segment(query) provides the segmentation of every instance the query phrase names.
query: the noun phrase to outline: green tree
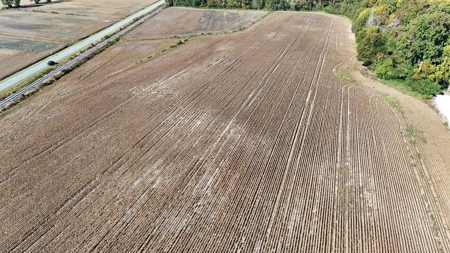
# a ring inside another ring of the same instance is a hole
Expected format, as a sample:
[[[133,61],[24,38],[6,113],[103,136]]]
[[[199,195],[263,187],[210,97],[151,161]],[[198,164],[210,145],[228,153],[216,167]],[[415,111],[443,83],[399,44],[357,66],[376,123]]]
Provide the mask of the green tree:
[[[365,10],[361,12],[357,19],[353,22],[352,27],[352,31],[356,34],[357,34],[365,28],[368,20],[370,16],[370,9],[365,9]]]
[[[442,55],[443,61],[435,68],[435,72],[429,76],[430,79],[439,83],[446,88],[450,87],[449,86],[450,80],[450,45],[447,45],[443,50],[443,57]]]
[[[428,59],[426,60],[420,64],[418,68],[414,69],[414,74],[412,78],[417,80],[422,79],[426,79],[428,78],[435,73],[436,69],[436,66]]]
[[[410,61],[413,64],[417,64],[425,59],[429,59],[433,63],[440,63],[442,60],[443,48],[449,40],[450,28],[450,15],[443,12],[431,12],[431,13],[423,15],[412,21],[402,29],[396,44],[396,50],[401,54],[403,54],[405,59]]]
[[[378,27],[371,27],[364,30],[365,32],[360,36],[364,37],[360,40],[361,42],[357,45],[358,57],[357,55],[358,60],[362,61],[364,65],[369,66],[378,59],[376,58],[383,56],[386,52],[386,40],[384,35]]]

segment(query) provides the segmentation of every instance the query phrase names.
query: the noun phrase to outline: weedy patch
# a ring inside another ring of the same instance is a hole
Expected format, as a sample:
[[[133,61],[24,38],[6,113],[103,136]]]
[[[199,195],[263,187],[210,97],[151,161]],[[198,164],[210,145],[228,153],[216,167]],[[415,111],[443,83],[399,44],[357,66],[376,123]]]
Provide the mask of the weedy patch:
[[[398,110],[399,112],[402,116],[404,119],[404,112],[401,106],[399,101],[395,98],[387,94],[384,94],[383,97],[385,101],[389,103],[389,105]]]
[[[352,78],[348,76],[342,74],[338,72],[334,72],[334,73],[339,79],[349,82],[353,83],[357,81]]]
[[[417,128],[412,125],[408,125],[405,131],[410,138],[414,138],[418,139],[423,143],[427,143],[427,140],[425,136],[423,131]],[[415,144],[415,143],[416,142],[412,143]]]

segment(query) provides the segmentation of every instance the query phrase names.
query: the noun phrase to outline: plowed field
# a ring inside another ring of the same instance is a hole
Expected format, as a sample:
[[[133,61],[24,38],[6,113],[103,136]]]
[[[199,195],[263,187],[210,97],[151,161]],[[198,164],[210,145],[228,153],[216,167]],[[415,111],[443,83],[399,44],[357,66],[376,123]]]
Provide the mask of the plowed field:
[[[242,11],[226,10],[222,11],[210,10],[204,10],[188,8],[181,8],[175,7],[173,8],[165,9],[163,15],[158,15],[153,18],[151,22],[147,22],[133,30],[126,38],[143,39],[165,38],[173,36],[184,36],[192,34],[197,34],[213,32],[229,32],[237,30],[245,26],[250,24],[267,13],[262,11]]]
[[[345,83],[333,74],[334,67],[355,57],[349,21],[339,17],[316,13],[275,12],[240,33],[198,37],[158,55],[165,44],[157,41],[135,47],[142,55],[133,52],[132,43],[119,43],[54,84],[0,116],[0,251],[27,252],[98,252],[354,252],[450,252],[448,184],[439,183],[442,178],[449,178],[448,157],[430,160],[429,153],[439,140],[449,139],[449,135],[426,139],[391,98],[357,83]],[[423,160],[420,150],[428,150]],[[141,61],[134,60],[154,55]]]

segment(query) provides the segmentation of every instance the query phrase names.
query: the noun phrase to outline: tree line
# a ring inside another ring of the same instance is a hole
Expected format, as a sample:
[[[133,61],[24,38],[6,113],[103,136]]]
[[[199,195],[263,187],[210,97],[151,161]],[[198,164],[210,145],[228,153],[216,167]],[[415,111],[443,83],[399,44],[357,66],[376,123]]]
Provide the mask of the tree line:
[[[11,8],[16,7],[20,7],[21,0],[2,0],[2,3],[4,7]],[[33,2],[37,4],[41,2],[41,0],[30,0],[30,2]],[[51,0],[44,0],[47,2],[51,2]]]
[[[448,89],[450,81],[450,3],[446,1],[404,0],[381,1],[381,4],[369,6],[359,13],[353,24],[353,30],[356,35],[358,58],[369,68],[375,71],[376,76],[383,79],[392,79],[399,80],[415,91],[429,97],[438,94],[444,89]]]

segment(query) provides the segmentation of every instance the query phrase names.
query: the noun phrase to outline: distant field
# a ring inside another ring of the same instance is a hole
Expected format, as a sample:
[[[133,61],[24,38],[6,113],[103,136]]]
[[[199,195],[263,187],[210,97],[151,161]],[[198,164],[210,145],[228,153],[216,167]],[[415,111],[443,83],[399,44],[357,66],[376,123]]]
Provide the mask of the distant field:
[[[119,20],[155,2],[155,0],[114,1],[92,1],[74,0],[72,1],[56,2],[48,4],[32,5],[17,9],[0,10],[0,79],[5,77],[45,56],[47,56],[61,48],[106,27]]]
[[[166,37],[198,31],[197,21],[205,17],[222,17],[219,12],[201,11],[189,19],[172,22],[190,14],[189,9],[169,8],[155,16],[172,24],[173,32],[161,25],[155,30],[152,25],[154,17],[116,44],[39,93],[0,115],[0,237],[0,252],[346,252],[450,252],[448,228],[450,221],[450,159],[446,153],[450,145],[450,137],[442,124],[434,124],[427,133],[427,120],[416,126],[409,113],[396,98],[373,90],[359,82],[347,82],[336,77],[332,70],[356,56],[349,21],[341,17],[320,13],[274,12],[244,31],[211,36],[198,36],[169,50],[179,39],[149,39],[155,34]],[[202,29],[215,31],[224,26],[209,21]],[[428,112],[427,105],[412,110]]]
[[[184,36],[192,34],[198,34],[212,32],[226,32],[235,31],[252,23],[267,13],[263,11],[243,11],[225,10],[221,11],[213,10],[204,10],[188,8],[170,8],[163,10],[164,14],[155,16],[151,22],[147,22],[134,29],[126,38],[141,39],[164,38],[172,36]]]
[[[63,43],[59,43],[29,39],[25,39],[18,37],[0,36],[0,79],[7,74],[15,72],[19,70],[27,63],[31,63],[36,61],[63,47]]]
[[[104,22],[103,20],[99,20],[91,16],[82,16],[58,14],[24,11],[6,10],[8,11],[0,11],[0,33],[5,36],[17,38],[33,39],[37,40],[61,42],[62,43],[69,43],[72,41],[76,41],[81,37],[86,36],[102,28],[112,22]]]
[[[98,0],[94,1],[90,0],[73,0],[69,1],[63,1],[56,4],[44,4],[37,7],[29,7],[30,10],[56,13],[72,15],[91,16],[101,19],[116,21],[121,18],[129,15],[156,1],[154,0],[129,0],[125,1],[111,0],[113,1],[105,0]]]

